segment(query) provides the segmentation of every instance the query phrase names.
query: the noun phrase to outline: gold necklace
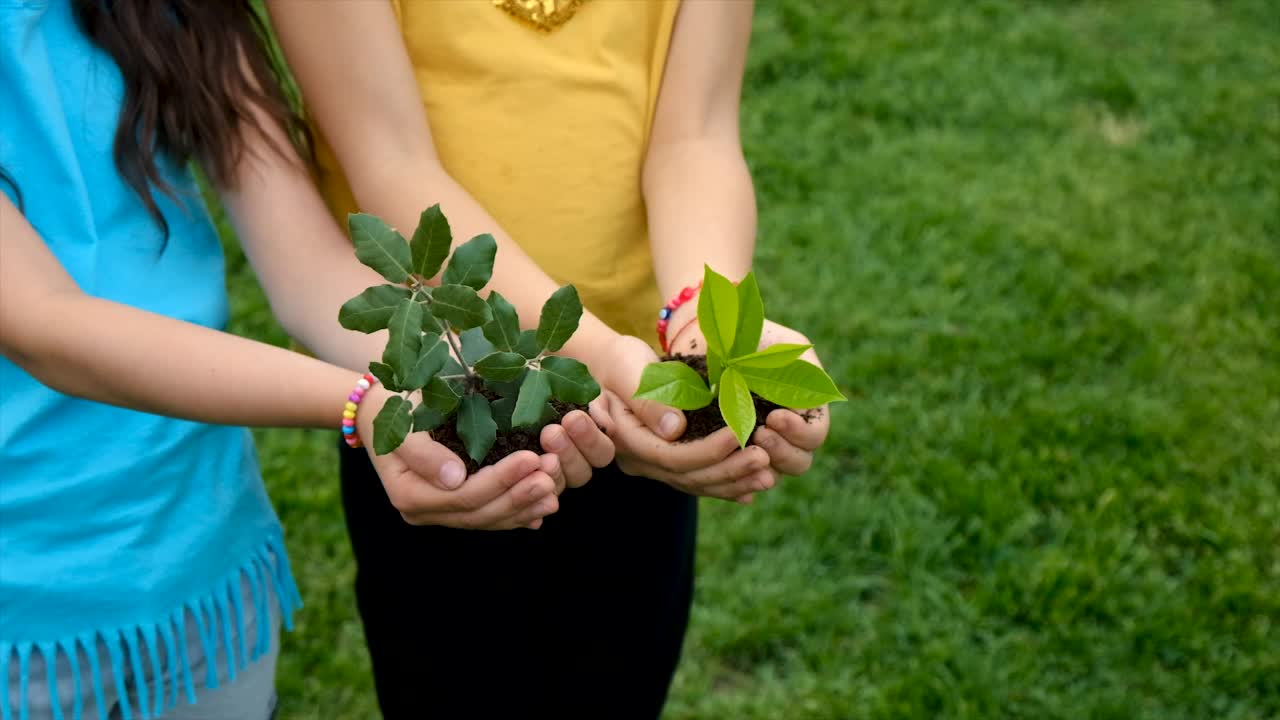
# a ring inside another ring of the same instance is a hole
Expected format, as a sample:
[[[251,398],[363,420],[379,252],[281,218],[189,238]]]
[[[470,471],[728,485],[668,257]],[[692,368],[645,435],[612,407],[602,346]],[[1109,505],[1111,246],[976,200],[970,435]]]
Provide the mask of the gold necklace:
[[[493,4],[519,20],[523,21],[544,32],[549,32],[566,23],[587,0],[493,0]]]

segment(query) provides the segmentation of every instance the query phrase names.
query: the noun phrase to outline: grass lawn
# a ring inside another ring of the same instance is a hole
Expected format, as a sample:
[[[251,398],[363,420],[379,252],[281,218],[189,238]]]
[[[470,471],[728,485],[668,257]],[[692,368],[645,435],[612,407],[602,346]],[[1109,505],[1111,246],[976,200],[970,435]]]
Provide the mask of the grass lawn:
[[[1280,15],[1273,0],[1016,1],[1012,0],[760,0],[745,97],[744,138],[761,202],[759,272],[774,317],[809,332],[851,402],[836,409],[834,431],[816,469],[743,507],[704,502],[694,622],[666,716],[672,720],[812,718],[1280,718]],[[376,709],[351,589],[353,572],[340,509],[331,433],[275,431],[259,434],[267,482],[283,519],[307,606],[281,660],[280,688],[284,718],[374,718]],[[231,251],[236,330],[284,344],[242,257]]]

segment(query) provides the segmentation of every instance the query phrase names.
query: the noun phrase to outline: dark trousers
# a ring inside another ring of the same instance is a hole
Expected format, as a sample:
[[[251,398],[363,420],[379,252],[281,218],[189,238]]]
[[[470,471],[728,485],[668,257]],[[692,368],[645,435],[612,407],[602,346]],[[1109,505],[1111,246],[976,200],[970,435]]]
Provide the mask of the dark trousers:
[[[625,475],[614,466],[596,471],[590,484],[562,493],[560,509],[539,530],[477,531],[407,525],[391,505],[363,449],[354,451],[344,446],[340,448],[344,507],[358,568],[356,594],[371,656],[380,708],[387,719],[544,717],[652,720],[660,715],[679,656],[691,606],[696,525],[696,500],[657,481]]]

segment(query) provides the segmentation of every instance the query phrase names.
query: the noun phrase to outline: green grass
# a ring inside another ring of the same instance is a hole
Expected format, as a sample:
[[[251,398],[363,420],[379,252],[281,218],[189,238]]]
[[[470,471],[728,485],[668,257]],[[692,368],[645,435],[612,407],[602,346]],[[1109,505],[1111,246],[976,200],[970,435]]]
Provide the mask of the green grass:
[[[1272,1],[761,0],[744,107],[744,140],[760,194],[761,228],[757,268],[773,316],[810,333],[851,402],[836,409],[833,433],[814,471],[763,496],[750,508],[704,502],[697,607],[667,715],[671,720],[811,718],[1280,718],[1280,18]],[[283,519],[307,606],[287,641],[279,676],[284,718],[369,718],[377,715],[351,590],[353,572],[340,510],[331,434],[275,431],[259,434],[267,481]],[[236,330],[283,344],[243,259],[232,251]]]

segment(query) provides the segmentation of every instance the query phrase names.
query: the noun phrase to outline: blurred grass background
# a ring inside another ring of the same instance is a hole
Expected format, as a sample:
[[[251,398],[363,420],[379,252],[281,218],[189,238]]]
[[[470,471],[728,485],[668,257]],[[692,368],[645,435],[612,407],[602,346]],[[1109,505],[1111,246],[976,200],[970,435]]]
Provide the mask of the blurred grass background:
[[[810,333],[851,402],[836,409],[833,433],[816,469],[743,507],[704,502],[696,611],[666,717],[673,720],[811,718],[1280,718],[1280,9],[1273,0],[856,0],[759,0],[744,102],[744,138],[762,209],[757,267],[772,316]],[[342,520],[331,433],[269,431],[258,434],[267,481],[283,520],[307,607],[286,643],[279,678],[283,718],[374,718],[377,713],[351,587],[354,574]],[[242,255],[228,243],[236,331],[285,345]]]

